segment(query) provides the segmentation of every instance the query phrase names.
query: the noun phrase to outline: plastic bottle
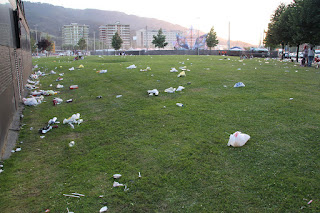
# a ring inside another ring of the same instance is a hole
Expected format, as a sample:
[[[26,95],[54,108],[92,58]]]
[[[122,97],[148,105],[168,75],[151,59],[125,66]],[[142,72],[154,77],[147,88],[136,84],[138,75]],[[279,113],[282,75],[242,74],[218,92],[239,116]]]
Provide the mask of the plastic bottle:
[[[72,89],[78,89],[78,85],[73,85],[68,88]]]
[[[182,107],[184,105],[181,103],[176,103],[177,106]]]

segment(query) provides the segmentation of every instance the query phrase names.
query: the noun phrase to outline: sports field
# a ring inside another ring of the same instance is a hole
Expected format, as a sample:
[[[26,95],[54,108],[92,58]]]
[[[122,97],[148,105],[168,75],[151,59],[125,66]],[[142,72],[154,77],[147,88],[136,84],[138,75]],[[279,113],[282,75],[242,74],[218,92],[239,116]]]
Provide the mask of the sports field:
[[[214,56],[90,56],[74,62],[72,57],[44,58],[34,59],[33,64],[39,66],[38,70],[47,74],[39,77],[40,83],[39,89],[61,91],[56,95],[44,97],[45,102],[35,106],[26,106],[23,114],[22,127],[17,145],[22,150],[12,154],[11,158],[3,162],[3,171],[0,175],[0,207],[2,213],[23,212],[69,212],[98,212],[105,205],[110,212],[320,212],[320,73],[319,69],[302,67],[290,62],[281,62],[275,59],[266,60],[260,58],[241,60],[237,57]],[[250,140],[242,147],[227,147],[229,135],[239,130],[251,136]],[[53,128],[45,134],[40,134],[38,130],[44,127],[52,117],[57,117],[59,128]],[[74,124],[74,129],[62,121],[79,112],[82,124]],[[173,93],[164,92],[166,88],[183,86],[184,90]],[[55,96],[64,99],[62,103],[54,106],[52,101]],[[159,96],[149,96],[147,90],[159,90]],[[237,82],[243,82],[246,87],[234,88]],[[185,68],[186,77],[176,77]],[[86,196],[68,197],[72,193],[79,193]],[[113,187],[114,181],[126,186]],[[70,85],[78,85],[78,89],[69,90]],[[121,174],[120,179],[114,179],[113,174]],[[136,69],[126,69],[131,65],[136,65]],[[169,72],[174,67],[179,72]],[[101,75],[98,70],[108,70]],[[58,83],[65,87],[56,89]],[[69,99],[74,99],[70,104],[65,102]],[[140,71],[148,67],[152,70]],[[52,69],[57,74],[49,74]],[[64,79],[57,82],[58,76]],[[75,144],[69,147],[71,140]],[[182,107],[176,106],[182,102]]]

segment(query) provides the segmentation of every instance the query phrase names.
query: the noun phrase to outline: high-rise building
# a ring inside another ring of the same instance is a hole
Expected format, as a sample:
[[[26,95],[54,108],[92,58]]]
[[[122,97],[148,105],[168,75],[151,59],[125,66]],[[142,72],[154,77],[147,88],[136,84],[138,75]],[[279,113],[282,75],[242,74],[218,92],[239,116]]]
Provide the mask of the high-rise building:
[[[81,38],[84,38],[88,43],[89,33],[89,26],[87,25],[79,25],[76,23],[72,23],[69,25],[64,25],[62,29],[62,45],[73,45],[73,46],[77,45],[77,44]]]
[[[136,46],[139,48],[155,49],[155,45],[153,43],[152,45],[153,38],[154,40],[153,36],[157,36],[159,30],[149,30],[146,28],[147,29],[143,29],[136,31]],[[169,43],[168,44],[164,49],[174,49],[174,44],[177,40],[177,34],[181,35],[183,33],[180,31],[170,31],[162,30],[164,36],[165,34],[166,38],[165,42]]]
[[[116,32],[118,32],[118,33],[121,38],[123,42],[121,48],[122,49],[129,49],[131,46],[131,40],[130,29],[130,25],[123,25],[118,22],[114,23],[116,24],[111,24],[103,25],[99,27],[99,37],[101,42],[103,42],[103,48],[106,49],[111,49],[112,47],[112,39]]]

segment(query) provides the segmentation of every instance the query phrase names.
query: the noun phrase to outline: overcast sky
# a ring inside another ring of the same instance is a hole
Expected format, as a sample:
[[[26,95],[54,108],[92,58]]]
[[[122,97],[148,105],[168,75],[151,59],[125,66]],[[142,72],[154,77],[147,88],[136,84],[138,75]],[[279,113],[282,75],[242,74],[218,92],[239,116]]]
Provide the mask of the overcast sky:
[[[228,24],[230,21],[231,35],[231,40],[239,40],[253,44],[258,45],[262,37],[263,30],[267,30],[267,26],[274,11],[281,2],[287,4],[293,2],[293,0],[206,0],[198,1],[164,0],[122,0],[118,1],[114,0],[27,0],[33,2],[39,2],[62,6],[67,8],[82,9],[90,8],[95,9],[117,11],[123,12],[132,15],[159,19],[190,28],[191,26],[204,32],[209,32],[212,26],[213,26],[218,36],[227,39],[228,37]]]

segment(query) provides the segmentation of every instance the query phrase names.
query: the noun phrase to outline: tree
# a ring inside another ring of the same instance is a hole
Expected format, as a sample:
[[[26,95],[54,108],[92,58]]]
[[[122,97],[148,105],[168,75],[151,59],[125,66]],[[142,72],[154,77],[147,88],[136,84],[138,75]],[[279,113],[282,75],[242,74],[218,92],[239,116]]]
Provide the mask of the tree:
[[[210,30],[210,31],[207,36],[206,41],[208,48],[209,46],[209,48],[211,52],[211,48],[217,46],[217,44],[220,42],[217,40],[217,36],[215,30],[214,32],[214,28],[213,26]]]
[[[157,35],[155,35],[157,36],[153,35],[153,39],[152,44],[153,44],[160,49],[161,48],[163,48],[169,44],[166,41],[165,43],[166,37],[167,36],[163,35],[162,29],[160,28]]]
[[[115,50],[119,50],[120,49],[123,42],[123,41],[117,31],[112,38],[112,46]]]
[[[80,38],[77,44],[80,50],[84,50],[86,48],[87,44],[86,45],[86,41],[82,36],[81,40]]]
[[[46,50],[50,48],[52,44],[48,39],[43,39],[45,38],[41,39],[41,41],[39,41],[37,45],[40,50],[42,51]]]
[[[277,46],[281,44],[283,50],[284,49],[285,45],[289,43],[289,39],[290,40],[292,35],[290,29],[290,25],[288,19],[288,13],[285,13],[287,7],[285,4],[281,3],[277,8],[271,18],[271,22],[268,25],[268,29],[265,40],[264,41],[265,45],[271,47]],[[284,51],[283,51],[282,58],[283,60]]]
[[[36,52],[37,46],[35,39],[32,37],[30,39],[31,51],[32,53]]]

